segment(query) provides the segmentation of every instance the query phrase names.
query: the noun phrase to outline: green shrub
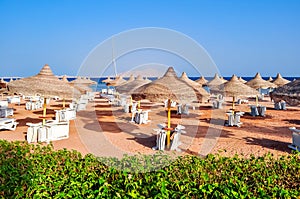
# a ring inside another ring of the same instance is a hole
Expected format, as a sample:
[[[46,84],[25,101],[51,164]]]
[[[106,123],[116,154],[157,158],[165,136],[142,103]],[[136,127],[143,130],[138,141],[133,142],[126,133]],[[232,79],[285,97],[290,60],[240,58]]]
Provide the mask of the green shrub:
[[[79,152],[64,150],[54,151],[52,145],[45,146],[28,144],[24,142],[9,142],[0,140],[0,195],[4,198],[296,198],[300,196],[300,162],[299,153],[275,158],[270,154],[258,158],[252,157],[248,159],[236,156],[230,158],[217,155],[209,155],[204,158],[193,156],[182,156],[174,159],[162,153],[152,156],[143,155],[127,156],[120,160],[113,158],[97,158],[90,154],[83,157]]]

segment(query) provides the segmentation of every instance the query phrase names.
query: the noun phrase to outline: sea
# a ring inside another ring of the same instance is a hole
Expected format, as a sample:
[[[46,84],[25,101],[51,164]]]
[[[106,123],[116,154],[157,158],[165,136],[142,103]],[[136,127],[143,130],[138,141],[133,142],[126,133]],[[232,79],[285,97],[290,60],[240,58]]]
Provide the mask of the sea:
[[[94,90],[92,91],[101,91],[102,89],[109,88],[114,88],[111,86],[106,86],[106,84],[102,82],[104,80],[108,78],[106,77],[95,77],[90,79],[98,83],[97,85],[93,85],[89,86]],[[20,79],[20,77],[12,77],[8,78],[3,78],[3,80],[8,82],[12,79],[13,80]],[[288,80],[292,81],[296,79],[300,79],[300,77],[282,77]],[[252,77],[242,77],[245,81],[249,81],[250,80],[254,78]],[[72,81],[76,79],[76,77],[67,77],[68,81]],[[201,77],[188,77],[192,80],[196,80],[200,78]],[[158,78],[152,77],[148,77],[149,80],[153,81],[157,79]],[[226,80],[230,80],[232,78],[230,77],[222,77]],[[205,77],[208,81],[214,78],[212,77]],[[270,78],[268,77],[262,77],[263,79],[267,80]],[[209,89],[208,87],[204,87],[204,89],[206,89],[209,93]],[[129,77],[123,79],[127,80],[129,79]],[[267,92],[268,91],[263,91],[263,93]],[[274,79],[277,77],[271,77]],[[113,79],[112,77],[111,79]]]

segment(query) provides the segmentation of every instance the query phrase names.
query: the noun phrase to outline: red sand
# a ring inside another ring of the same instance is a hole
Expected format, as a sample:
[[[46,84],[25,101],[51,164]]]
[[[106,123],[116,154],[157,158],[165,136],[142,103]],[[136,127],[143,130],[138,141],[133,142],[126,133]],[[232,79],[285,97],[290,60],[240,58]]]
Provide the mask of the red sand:
[[[248,156],[251,154],[258,156],[270,152],[277,156],[290,153],[291,151],[288,147],[292,140],[292,134],[288,128],[294,126],[300,129],[300,121],[299,119],[300,107],[291,107],[287,106],[287,110],[274,110],[272,102],[267,98],[262,102],[259,103],[267,106],[266,117],[253,117],[249,115],[250,109],[248,105],[256,102],[251,100],[248,104],[236,105],[237,110],[245,112],[245,115],[241,117],[242,127],[228,127],[224,126],[224,119],[226,119],[225,111],[231,107],[230,98],[226,98],[226,102],[223,110],[213,110],[209,104],[202,104],[194,110],[190,110],[190,115],[186,116],[182,116],[176,115],[176,111],[172,111],[172,122],[173,126],[179,123],[185,126],[186,134],[181,135],[183,154],[205,155],[208,153],[220,153],[227,156],[231,156],[237,153],[241,155]],[[113,156],[121,157],[124,153],[133,154],[139,153],[146,154],[151,154],[156,152],[151,149],[155,144],[156,137],[153,128],[158,128],[157,124],[162,123],[167,121],[165,110],[162,105],[154,105],[146,102],[142,103],[142,108],[151,110],[148,118],[152,121],[147,124],[139,125],[130,122],[132,115],[123,112],[121,107],[111,107],[106,100],[98,97],[95,101],[90,103],[87,110],[78,112],[76,121],[70,121],[70,135],[69,139],[61,140],[52,142],[55,149],[60,149],[64,148],[77,150],[83,154],[92,153],[96,155]],[[8,105],[15,109],[13,117],[20,123],[15,131],[0,131],[0,139],[11,140],[26,140],[27,122],[37,123],[41,121],[42,109],[34,111],[29,111],[25,110],[25,102],[23,101],[20,106],[13,104]],[[47,116],[54,118],[54,111],[62,108],[62,101],[52,101],[47,110]]]

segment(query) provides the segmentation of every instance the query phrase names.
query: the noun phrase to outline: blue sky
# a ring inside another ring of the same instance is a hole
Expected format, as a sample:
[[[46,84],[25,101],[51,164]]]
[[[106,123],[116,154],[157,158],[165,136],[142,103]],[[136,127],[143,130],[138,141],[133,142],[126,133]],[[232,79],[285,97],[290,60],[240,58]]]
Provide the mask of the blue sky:
[[[264,76],[275,76],[278,71],[284,76],[300,76],[299,68],[300,60],[299,52],[300,48],[300,1],[296,0],[279,1],[279,0],[190,0],[185,1],[167,0],[136,1],[132,0],[120,1],[88,0],[28,0],[24,1],[8,0],[0,0],[0,76],[30,76],[36,74],[45,63],[49,64],[56,75],[76,75],[80,66],[88,54],[100,43],[112,36],[121,32],[136,28],[151,27],[157,27],[171,29],[182,33],[192,38],[204,47],[216,64],[222,76],[230,76],[234,73],[243,76],[254,76],[256,72],[260,72]]]

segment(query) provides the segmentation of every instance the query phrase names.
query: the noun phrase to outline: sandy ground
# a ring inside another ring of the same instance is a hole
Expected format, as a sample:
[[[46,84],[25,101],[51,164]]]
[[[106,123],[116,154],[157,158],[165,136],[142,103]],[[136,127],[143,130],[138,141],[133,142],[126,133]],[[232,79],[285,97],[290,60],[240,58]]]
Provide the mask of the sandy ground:
[[[250,116],[250,104],[255,104],[255,100],[249,100],[248,104],[236,105],[236,110],[246,112],[241,118],[242,123],[241,127],[228,127],[223,125],[226,119],[226,111],[230,109],[231,105],[231,98],[227,98],[222,110],[212,109],[210,104],[193,104],[195,110],[191,109],[189,115],[177,115],[175,109],[172,112],[172,128],[179,124],[184,125],[186,133],[181,135],[182,144],[180,147],[183,151],[176,154],[184,154],[205,155],[209,153],[219,153],[223,155],[230,156],[237,154],[248,156],[252,154],[258,156],[270,152],[277,156],[279,155],[291,153],[291,149],[287,147],[292,141],[292,133],[288,128],[294,126],[300,129],[300,118],[299,120],[300,107],[291,107],[287,106],[287,110],[274,110],[274,106],[268,97],[258,103],[267,106],[266,117],[259,116],[255,117]],[[142,102],[140,107],[144,110],[150,110],[149,115],[150,123],[140,125],[130,122],[132,114],[123,112],[122,107],[116,107],[109,105],[106,99],[100,98],[98,94],[95,101],[89,103],[87,110],[78,112],[76,121],[70,121],[70,135],[68,139],[56,141],[52,142],[55,149],[59,149],[66,148],[72,150],[77,150],[83,154],[92,153],[98,156],[107,156],[120,157],[125,154],[152,154],[158,152],[151,149],[155,146],[156,138],[154,129],[158,129],[157,124],[168,122],[165,108],[160,104],[155,104],[147,102]],[[11,141],[16,140],[26,141],[27,122],[37,123],[41,121],[42,109],[31,111],[25,110],[25,100],[20,105],[10,104],[8,106],[14,108],[14,117],[19,123],[15,131],[0,130],[0,138]],[[62,109],[62,101],[51,101],[47,109],[47,117],[54,119],[55,110]]]

